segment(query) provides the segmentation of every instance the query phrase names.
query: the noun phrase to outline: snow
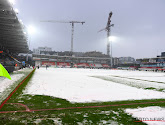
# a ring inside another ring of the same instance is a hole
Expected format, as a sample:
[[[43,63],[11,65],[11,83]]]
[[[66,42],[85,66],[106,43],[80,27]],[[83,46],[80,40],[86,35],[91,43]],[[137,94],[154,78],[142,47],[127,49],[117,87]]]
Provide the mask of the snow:
[[[7,88],[15,82],[19,80],[20,78],[24,76],[24,74],[14,74],[10,75],[12,80],[6,79],[8,78],[0,77],[0,87],[1,85],[0,89],[0,93],[1,93]]]
[[[131,100],[152,99],[165,98],[165,93],[151,90],[148,90],[140,89],[117,83],[96,78],[90,76],[95,76],[95,75],[99,76],[118,75],[123,76],[123,72],[126,75],[132,75],[137,76],[150,75],[156,76],[163,75],[165,74],[158,74],[150,72],[151,73],[146,73],[134,71],[124,71],[116,70],[84,69],[78,69],[56,68],[48,68],[48,70],[45,69],[47,68],[40,68],[35,71],[34,75],[30,81],[24,92],[24,94],[40,95],[45,95],[52,96],[69,100],[71,102],[88,102],[109,101]]]
[[[115,82],[122,84],[128,85],[133,87],[142,88],[154,88],[158,90],[163,89],[161,90],[165,91],[165,83],[152,82],[148,81],[144,81],[141,79],[142,80],[130,79],[128,77],[124,77],[120,78],[122,77],[107,76],[98,76],[98,78],[100,78]]]
[[[161,90],[165,92],[165,73],[155,72],[138,71],[131,71],[121,70],[117,70],[115,71],[111,71],[110,75],[103,75],[97,76],[100,78],[107,79],[107,80],[123,84],[128,85],[133,87],[142,88],[155,88],[157,90]]]
[[[163,108],[156,106],[152,106],[148,107],[135,109],[128,109],[124,110],[127,111],[125,112],[131,115],[138,120],[141,120],[149,125],[165,125],[165,108]],[[144,121],[146,120],[161,120],[159,121]]]
[[[125,77],[139,79],[153,81],[164,82],[165,84],[165,73],[157,72],[153,72],[139,71],[120,71],[120,73],[114,72],[113,71],[113,75],[115,75]]]
[[[16,74],[21,73],[23,73],[21,72],[26,73],[30,73],[33,69],[34,68],[29,68],[28,67],[14,71],[12,72],[14,73],[18,73]]]
[[[13,72],[13,73],[10,74],[11,78],[11,80],[8,79],[4,77],[0,77],[0,102],[5,99],[12,90],[13,89],[15,89],[12,87],[16,87],[17,84],[14,84],[23,77],[26,75],[24,74],[27,74],[31,72],[33,70],[29,68],[24,68],[26,69],[21,69]]]

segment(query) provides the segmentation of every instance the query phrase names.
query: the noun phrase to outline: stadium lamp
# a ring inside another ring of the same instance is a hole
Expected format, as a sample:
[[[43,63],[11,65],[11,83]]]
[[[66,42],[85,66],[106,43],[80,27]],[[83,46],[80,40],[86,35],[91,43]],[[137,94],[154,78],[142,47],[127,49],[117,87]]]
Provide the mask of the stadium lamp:
[[[15,13],[18,14],[19,12],[20,11],[16,8],[15,10],[14,8]]]
[[[15,4],[15,0],[9,0],[10,3],[14,5]]]
[[[109,41],[114,42],[116,39],[116,37],[114,36],[110,36],[109,39]]]
[[[30,49],[30,45],[31,39],[31,35],[35,33],[36,31],[36,29],[31,25],[27,27],[27,31],[29,38],[29,51]],[[26,60],[28,63],[28,53],[29,53],[28,51]],[[25,31],[25,33],[26,33],[26,32]]]
[[[109,50],[111,50],[110,55],[111,67],[112,68],[113,67],[113,63],[112,50],[112,41],[113,43],[116,39],[116,37],[115,36],[111,36],[107,39],[109,40],[111,49]]]
[[[29,34],[33,34],[37,31],[36,30],[33,26],[29,26],[27,29]]]
[[[23,25],[23,21],[20,19],[19,18],[19,22]]]
[[[22,32],[26,35],[27,33],[26,32]]]

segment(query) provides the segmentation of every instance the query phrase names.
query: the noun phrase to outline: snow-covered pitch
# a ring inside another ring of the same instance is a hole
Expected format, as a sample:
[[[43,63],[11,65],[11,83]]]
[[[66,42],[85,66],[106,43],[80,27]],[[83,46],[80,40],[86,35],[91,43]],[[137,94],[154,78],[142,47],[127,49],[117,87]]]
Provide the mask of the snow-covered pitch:
[[[164,120],[165,122],[165,108],[162,108],[158,106],[151,106],[149,107],[142,108],[132,109],[126,109],[125,112],[131,115],[135,118],[140,121],[142,121],[147,124],[150,125],[165,125]]]
[[[165,93],[163,92],[156,91],[152,90],[145,90],[141,88],[141,89],[123,84],[115,82],[108,81],[93,77],[94,76],[107,76],[113,75],[129,77],[146,79],[150,80],[151,79],[165,82],[165,74],[163,73],[146,72],[132,71],[111,70],[97,69],[81,69],[59,68],[48,68],[46,71],[46,68],[39,68],[41,69],[36,69],[36,70],[32,78],[29,83],[24,92],[24,94],[41,95],[46,95],[61,98],[66,99],[71,102],[89,102],[110,101],[131,100],[152,99],[156,99],[165,98]],[[160,83],[151,83],[156,85]]]

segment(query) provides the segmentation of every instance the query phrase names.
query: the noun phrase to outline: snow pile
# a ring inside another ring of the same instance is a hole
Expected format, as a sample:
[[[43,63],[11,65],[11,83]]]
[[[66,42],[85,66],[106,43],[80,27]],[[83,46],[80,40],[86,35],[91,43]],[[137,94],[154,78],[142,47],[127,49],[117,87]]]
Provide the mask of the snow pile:
[[[124,110],[127,111],[125,112],[131,115],[135,118],[138,120],[136,121],[142,121],[148,124],[149,125],[165,125],[165,108],[163,108],[156,106],[152,106],[144,108],[132,109],[128,109]],[[159,121],[156,121],[157,120]]]
[[[137,99],[135,100],[148,99],[165,98],[165,93],[161,92],[155,92],[157,91],[139,89],[125,85],[103,80],[97,78],[91,77],[89,76],[100,75],[109,75],[113,73],[117,73],[117,71],[105,70],[82,69],[62,69],[49,68],[47,71],[46,68],[41,68],[36,70],[25,91],[24,92],[25,94],[42,95],[47,95],[65,99],[69,100],[71,102],[84,102],[105,101],[113,101],[126,100],[130,100]],[[119,74],[121,74],[121,71],[119,71],[118,70]],[[140,73],[142,72],[137,72]]]

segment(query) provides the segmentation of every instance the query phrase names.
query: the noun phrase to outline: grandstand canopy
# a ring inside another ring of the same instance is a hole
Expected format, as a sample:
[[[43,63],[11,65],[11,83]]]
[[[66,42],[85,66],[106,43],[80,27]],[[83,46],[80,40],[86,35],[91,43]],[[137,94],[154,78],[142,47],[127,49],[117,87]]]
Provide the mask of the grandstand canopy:
[[[18,20],[16,13],[13,8],[9,0],[0,0],[0,47],[3,47],[8,50],[12,53],[27,53],[29,49],[28,50],[28,45],[27,33],[25,29],[25,27],[22,23],[22,22]]]

